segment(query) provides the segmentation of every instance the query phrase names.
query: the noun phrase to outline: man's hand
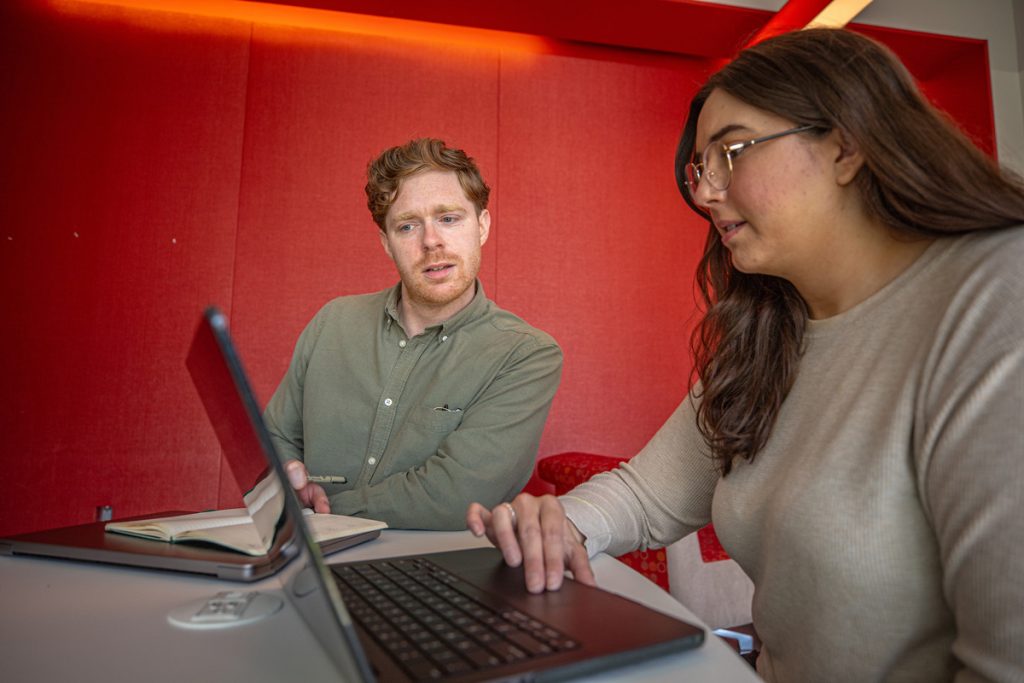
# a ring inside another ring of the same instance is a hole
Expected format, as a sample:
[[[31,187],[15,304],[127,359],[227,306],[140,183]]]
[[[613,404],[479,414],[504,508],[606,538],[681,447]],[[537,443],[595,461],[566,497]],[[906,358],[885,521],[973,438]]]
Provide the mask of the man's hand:
[[[315,513],[330,513],[330,505],[324,489],[318,484],[308,483],[308,473],[303,463],[297,460],[289,460],[284,465],[291,485],[295,490],[301,504],[305,507],[312,508]]]
[[[519,494],[512,503],[501,503],[492,510],[473,502],[467,510],[467,527],[477,537],[485,535],[502,553],[507,564],[514,567],[524,563],[526,586],[531,593],[539,593],[545,590],[558,590],[562,585],[565,568],[569,569],[577,581],[587,585],[596,585],[581,533],[567,518],[560,502],[554,496],[546,495],[538,498],[527,494]]]

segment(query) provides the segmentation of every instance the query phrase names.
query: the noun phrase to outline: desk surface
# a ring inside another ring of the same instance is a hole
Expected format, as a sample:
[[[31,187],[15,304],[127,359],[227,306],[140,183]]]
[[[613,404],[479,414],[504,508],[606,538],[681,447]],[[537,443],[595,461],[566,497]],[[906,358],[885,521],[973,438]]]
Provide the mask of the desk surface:
[[[184,680],[257,681],[301,680],[305,682],[338,680],[326,656],[290,604],[268,618],[238,627],[202,631],[176,627],[168,618],[173,611],[222,591],[239,588],[280,595],[279,585],[274,577],[249,585],[183,574],[68,561],[0,556],[0,671],[5,682],[54,679],[178,681]],[[745,683],[758,680],[747,664],[711,635],[700,649],[591,677],[588,681],[704,681]],[[331,563],[481,546],[488,543],[465,532],[385,531],[379,539],[329,556]],[[690,612],[654,584],[611,557],[599,556],[593,562],[599,586],[679,618],[700,623]]]

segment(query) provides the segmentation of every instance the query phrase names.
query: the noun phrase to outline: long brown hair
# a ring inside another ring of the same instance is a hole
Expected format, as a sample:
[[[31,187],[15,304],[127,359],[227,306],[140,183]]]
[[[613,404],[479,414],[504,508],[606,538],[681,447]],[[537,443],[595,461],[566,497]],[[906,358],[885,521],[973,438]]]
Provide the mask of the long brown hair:
[[[796,125],[812,125],[820,134],[837,129],[857,143],[866,160],[854,182],[868,211],[892,229],[911,236],[933,236],[1024,224],[1024,183],[980,151],[950,120],[923,97],[901,62],[886,48],[871,39],[843,29],[812,29],[777,36],[746,50],[710,78],[693,99],[675,159],[677,185],[689,207],[710,221],[710,216],[696,205],[685,182],[685,166],[695,158],[696,123],[709,94],[717,88],[748,104],[791,120]],[[700,379],[698,424],[723,475],[729,472],[736,457],[752,460],[768,440],[779,411],[796,377],[808,315],[806,305],[794,287],[782,278],[738,272],[712,223],[696,278],[705,313],[691,339],[696,377]]]

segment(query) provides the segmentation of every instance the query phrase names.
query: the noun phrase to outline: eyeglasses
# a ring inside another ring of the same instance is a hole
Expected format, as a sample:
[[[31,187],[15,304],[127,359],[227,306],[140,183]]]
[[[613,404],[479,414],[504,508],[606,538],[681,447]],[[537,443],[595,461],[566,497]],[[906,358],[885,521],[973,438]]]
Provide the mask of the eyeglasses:
[[[704,150],[701,163],[690,163],[685,167],[686,181],[691,198],[693,197],[700,182],[706,179],[712,188],[723,192],[728,188],[732,178],[733,162],[743,151],[754,145],[789,135],[814,129],[814,125],[804,125],[777,133],[745,141],[729,144],[718,142],[710,142]]]

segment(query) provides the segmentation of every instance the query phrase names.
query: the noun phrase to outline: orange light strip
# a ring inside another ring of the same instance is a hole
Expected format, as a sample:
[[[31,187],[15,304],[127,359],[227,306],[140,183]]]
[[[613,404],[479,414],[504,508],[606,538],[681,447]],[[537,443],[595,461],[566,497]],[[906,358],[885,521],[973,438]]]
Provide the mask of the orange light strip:
[[[826,7],[809,23],[808,27],[814,26],[831,27],[844,27],[866,8],[873,0],[834,0]]]
[[[791,31],[805,28],[809,22],[830,4],[830,0],[788,0],[770,20],[748,41],[744,47],[750,47],[768,38]]]
[[[95,14],[91,9],[110,7],[214,18],[231,19],[257,24],[294,27],[390,38],[408,39],[456,46],[528,52],[548,52],[552,43],[549,39],[527,34],[465,27],[412,20],[291,6],[245,0],[45,0],[45,4],[60,12],[72,14]]]

